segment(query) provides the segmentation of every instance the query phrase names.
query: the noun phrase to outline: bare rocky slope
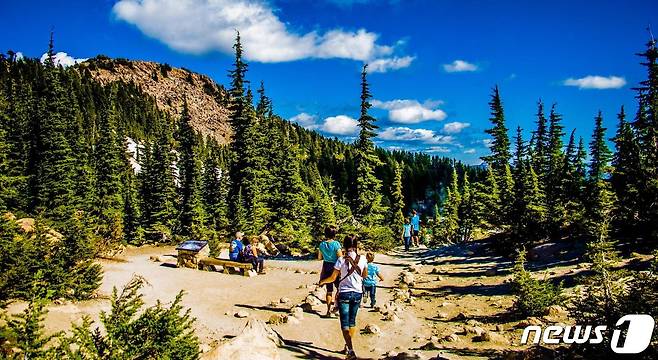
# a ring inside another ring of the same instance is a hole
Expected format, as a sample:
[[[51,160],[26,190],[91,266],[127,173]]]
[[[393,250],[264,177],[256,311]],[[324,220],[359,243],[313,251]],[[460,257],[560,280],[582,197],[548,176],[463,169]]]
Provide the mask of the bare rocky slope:
[[[143,61],[134,61],[122,59],[111,59],[103,56],[99,56],[78,65],[81,71],[88,70],[95,79],[103,84],[119,81],[136,84],[144,93],[153,97],[159,109],[174,117],[180,115],[184,100],[187,99],[190,114],[192,118],[193,127],[203,135],[213,137],[221,144],[229,143],[231,136],[231,130],[229,122],[229,110],[227,109],[228,95],[227,91],[207,76],[192,72],[186,69],[174,68],[166,64]]]

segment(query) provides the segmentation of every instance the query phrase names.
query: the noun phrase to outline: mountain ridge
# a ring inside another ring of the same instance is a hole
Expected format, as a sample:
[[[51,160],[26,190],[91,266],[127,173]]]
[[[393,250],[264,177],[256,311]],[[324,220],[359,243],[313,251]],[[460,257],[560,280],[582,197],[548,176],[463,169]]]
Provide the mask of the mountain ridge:
[[[165,64],[149,61],[113,58],[100,55],[75,66],[82,72],[89,72],[92,78],[103,85],[118,81],[135,84],[144,93],[154,98],[158,108],[173,118],[180,116],[184,102],[187,101],[193,128],[205,136],[213,137],[219,144],[228,144],[232,137],[232,130],[230,126],[228,105],[229,95],[227,90],[207,76],[202,74],[196,73],[184,68],[178,68]]]

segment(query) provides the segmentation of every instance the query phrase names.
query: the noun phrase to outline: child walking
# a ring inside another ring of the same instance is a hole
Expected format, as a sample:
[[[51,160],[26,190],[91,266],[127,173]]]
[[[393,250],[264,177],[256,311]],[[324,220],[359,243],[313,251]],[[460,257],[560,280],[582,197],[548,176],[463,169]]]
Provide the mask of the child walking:
[[[370,297],[370,307],[373,308],[376,304],[376,289],[378,280],[380,281],[384,281],[383,277],[378,266],[373,263],[375,256],[371,251],[366,254],[368,272],[367,273],[367,277],[363,279],[364,293],[363,299],[365,304]]]

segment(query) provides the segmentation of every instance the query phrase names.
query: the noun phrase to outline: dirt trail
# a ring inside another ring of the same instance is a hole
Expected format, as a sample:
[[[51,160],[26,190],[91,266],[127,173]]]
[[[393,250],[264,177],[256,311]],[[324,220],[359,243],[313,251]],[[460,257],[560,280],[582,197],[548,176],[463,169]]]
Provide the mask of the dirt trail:
[[[408,351],[429,359],[438,355],[448,358],[485,358],[519,342],[520,330],[515,328],[516,323],[505,315],[512,302],[505,280],[509,278],[509,263],[490,255],[482,255],[477,243],[430,250],[418,249],[406,254],[397,250],[386,255],[378,254],[375,262],[379,264],[385,279],[377,290],[377,305],[382,305],[392,300],[397,288],[399,275],[413,264],[419,265],[414,268],[415,284],[409,290],[413,296],[410,301],[397,301],[404,309],[400,314],[400,322],[384,321],[382,314],[365,307],[359,311],[357,326],[361,329],[371,323],[382,329],[380,335],[357,335],[355,349],[360,358],[379,359],[386,354]],[[266,260],[267,274],[251,278],[214,272],[177,268],[174,247],[143,247],[126,250],[117,260],[101,260],[105,273],[98,299],[50,306],[45,325],[48,332],[70,328],[70,322],[79,322],[82,315],[89,315],[96,321],[101,310],[109,310],[109,296],[115,286],[120,288],[135,275],[143,276],[149,283],[142,291],[147,305],[153,305],[158,299],[165,303],[172,301],[180,290],[185,290],[183,305],[192,309],[203,350],[207,351],[225,338],[238,334],[248,319],[234,317],[238,311],[247,311],[248,316],[266,321],[274,314],[285,313],[296,304],[302,303],[319,277],[320,260]],[[272,326],[290,344],[280,351],[283,360],[308,358],[342,359],[343,342],[338,319],[327,319],[313,313],[306,313],[298,325],[290,323]],[[502,335],[490,341],[474,341],[478,334],[463,331],[465,326],[476,327]],[[19,311],[23,305],[15,303],[9,311]],[[570,270],[565,267],[552,273],[559,275]],[[278,303],[281,298],[291,299],[289,303]],[[324,304],[313,309],[323,313]]]

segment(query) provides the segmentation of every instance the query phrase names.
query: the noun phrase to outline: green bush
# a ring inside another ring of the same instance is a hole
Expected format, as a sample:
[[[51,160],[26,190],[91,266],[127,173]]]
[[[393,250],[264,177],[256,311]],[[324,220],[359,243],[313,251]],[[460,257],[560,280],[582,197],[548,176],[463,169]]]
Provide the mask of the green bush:
[[[39,360],[62,359],[126,360],[131,359],[197,359],[199,354],[198,340],[192,327],[194,322],[189,309],[183,310],[181,303],[183,292],[178,294],[172,304],[166,307],[159,302],[154,306],[144,309],[142,296],[139,292],[145,282],[142,278],[134,277],[119,293],[115,287],[111,300],[111,309],[109,313],[103,312],[99,315],[104,329],[93,328],[94,324],[88,317],[84,317],[81,325],[72,325],[70,335],[59,333],[45,336],[43,330],[43,321],[46,313],[43,298],[33,297],[24,312],[9,318],[2,313],[4,326],[0,325],[0,359],[22,359]]]
[[[74,299],[88,299],[98,287],[102,278],[102,269],[100,265],[93,262],[93,239],[77,217],[72,218],[66,225],[66,231],[61,235],[44,225],[42,220],[36,219],[32,232],[27,233],[21,230],[13,218],[8,215],[0,219],[0,280],[0,302],[10,299],[30,299],[32,295],[32,289],[35,283],[43,283],[46,289],[51,293],[52,297],[62,297]]]
[[[514,276],[512,286],[512,290],[516,298],[514,305],[514,311],[525,317],[543,315],[550,305],[559,305],[563,303],[562,288],[562,284],[554,285],[548,280],[541,281],[532,277],[532,274],[525,269],[526,255],[525,250],[520,250],[517,256],[513,272]]]

